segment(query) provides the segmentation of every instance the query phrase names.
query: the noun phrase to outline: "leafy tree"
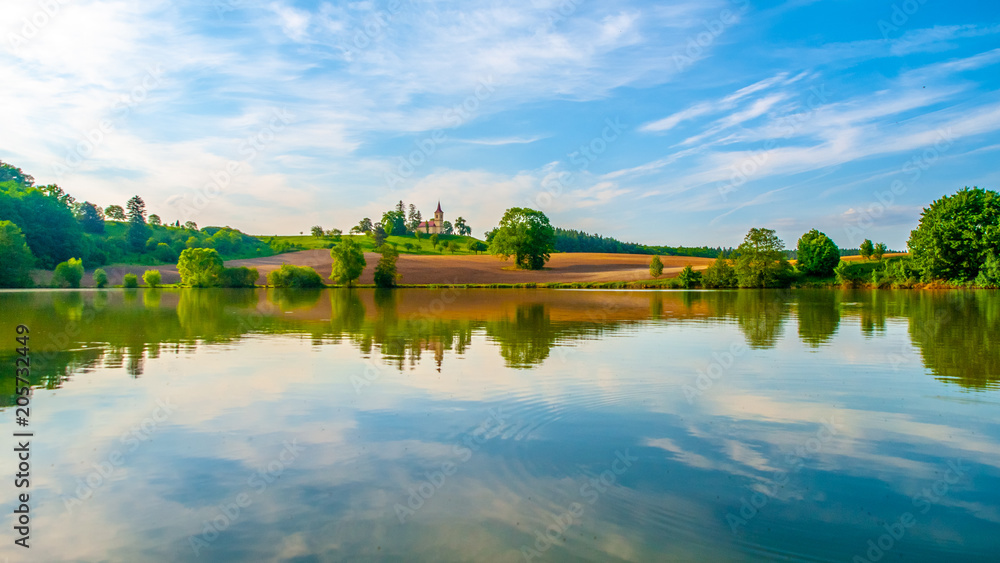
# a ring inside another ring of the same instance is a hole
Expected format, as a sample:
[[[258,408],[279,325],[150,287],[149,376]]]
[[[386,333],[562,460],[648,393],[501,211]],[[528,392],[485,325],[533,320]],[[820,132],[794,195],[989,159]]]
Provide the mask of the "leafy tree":
[[[108,219],[116,221],[125,221],[127,218],[124,210],[121,206],[117,205],[110,205],[104,210],[104,214]]]
[[[311,233],[313,237],[318,238],[322,238],[324,235],[324,230],[322,226],[316,225],[311,228]]]
[[[685,289],[690,289],[701,280],[701,274],[694,271],[691,265],[686,265],[682,270],[678,277],[681,284]]]
[[[373,229],[371,234],[374,240],[374,244],[376,248],[380,247],[386,242],[387,234],[382,225],[383,224],[376,224]]]
[[[229,288],[254,288],[260,274],[256,268],[242,267],[235,267],[233,268],[223,268],[219,278],[219,283],[220,287]]]
[[[7,163],[0,161],[0,183],[12,181],[21,186],[26,187],[30,187],[34,186],[34,179],[32,176],[25,173],[19,168]]]
[[[85,232],[98,234],[105,232],[104,213],[99,207],[92,203],[88,202],[84,202],[79,208],[78,219]]]
[[[873,258],[878,261],[881,261],[883,257],[887,250],[887,245],[881,242],[874,245],[872,255]]]
[[[874,249],[872,241],[868,239],[865,239],[860,246],[859,249],[861,255],[864,260],[869,260],[874,252]]]
[[[160,285],[162,277],[161,273],[157,270],[151,269],[144,272],[142,278],[145,284],[150,287],[154,288]]]
[[[797,246],[797,267],[799,271],[807,275],[827,277],[833,275],[833,272],[840,260],[839,247],[824,233],[813,229],[801,236]]]
[[[702,278],[702,283],[705,288],[730,288],[738,286],[738,279],[735,269],[729,260],[724,258],[717,258],[705,271]]]
[[[268,285],[275,287],[292,288],[309,288],[324,287],[321,276],[312,268],[304,266],[297,266],[290,264],[283,264],[280,268],[269,272],[266,277]]]
[[[398,252],[391,246],[385,245],[380,247],[381,257],[376,266],[374,273],[374,281],[377,287],[382,288],[396,287],[399,276],[397,272],[397,266]]]
[[[178,259],[178,254],[172,247],[165,243],[161,242],[156,245],[153,253],[156,259],[166,263],[176,263]]]
[[[394,210],[398,213],[405,219],[406,206],[402,200],[400,200],[397,204]]]
[[[462,217],[458,217],[454,224],[454,228],[457,234],[463,236],[467,236],[471,235],[472,229],[467,224],[466,220]]]
[[[751,228],[743,242],[737,249],[738,255],[735,268],[739,286],[747,288],[756,288],[777,287],[787,282],[790,271],[790,266],[783,252],[784,244],[776,235],[775,230],[760,228]]]
[[[453,226],[450,222],[446,220],[446,221],[443,222],[442,227],[442,234],[448,235],[452,235],[454,231]]]
[[[334,260],[334,262],[330,278],[339,284],[351,286],[361,275],[366,265],[364,254],[360,246],[353,239],[349,238],[342,243],[331,250],[331,256]]]
[[[467,247],[470,251],[474,252],[478,255],[479,253],[487,250],[488,249],[487,245],[480,241],[476,240],[473,240],[468,243]]]
[[[185,228],[191,230],[196,231],[199,229],[197,225],[194,221],[190,221],[190,220],[185,222],[184,226]]]
[[[492,254],[499,256],[506,260],[511,256],[515,256],[515,263],[519,269],[541,269],[550,258],[550,254],[554,249],[554,230],[543,212],[531,209],[514,207],[507,210],[491,238],[489,249]]]
[[[29,287],[31,283],[30,271],[34,263],[34,258],[27,244],[25,236],[17,225],[10,221],[2,220],[0,224],[0,287]],[[0,174],[13,174],[2,167],[7,165],[0,162]]]
[[[48,196],[40,188],[23,186],[13,181],[0,183],[0,221],[5,220],[16,224],[21,231],[39,267],[51,270],[58,263],[72,257],[85,255],[87,251],[81,226],[72,207],[61,202],[55,197]]]
[[[407,234],[405,212],[398,210],[389,211],[384,213],[382,218],[381,225],[387,235],[400,236]]]
[[[420,234],[422,233],[418,230],[414,230],[414,232],[413,233],[416,240],[420,240],[422,235]]]
[[[996,288],[1000,287],[1000,259],[994,251],[989,251],[986,259],[975,280],[975,284],[979,287],[986,288]]]
[[[148,224],[154,226],[161,226],[161,223],[162,225],[161,219],[158,215],[154,214],[150,214],[148,218]]]
[[[192,287],[214,287],[219,285],[219,278],[224,266],[222,258],[215,249],[201,248],[187,248],[180,255],[177,267],[183,284]]]
[[[130,247],[135,251],[140,251],[149,237],[149,230],[146,224],[145,209],[145,205],[142,199],[137,195],[131,198],[127,203],[127,214],[129,225],[127,239]]]
[[[408,230],[416,232],[419,224],[422,220],[421,214],[417,209],[414,204],[410,204],[408,213],[407,218],[407,226]]]
[[[93,275],[93,279],[95,284],[97,288],[102,288],[106,287],[109,281],[108,276],[105,270],[99,268],[94,271]]]
[[[442,251],[446,251],[450,250],[451,246],[451,242],[449,241],[444,241],[441,246],[442,246]]]
[[[438,234],[437,233],[430,235],[430,241],[432,245],[433,248],[436,249],[439,243],[440,238]]]
[[[342,229],[334,228],[329,230],[325,234],[327,237],[332,238],[338,242],[341,240],[342,233]]]
[[[659,257],[654,255],[651,261],[649,268],[650,274],[653,278],[657,278],[662,275],[663,269],[663,264]]]
[[[138,276],[133,273],[128,273],[123,276],[123,287],[132,289],[138,287]]]
[[[357,226],[357,232],[364,233],[370,233],[373,228],[373,223],[370,218],[364,217]]]
[[[994,191],[967,187],[952,195],[942,197],[923,210],[918,227],[911,234],[908,245],[915,264],[925,279],[974,280],[984,266],[990,251],[996,252],[1000,247],[1000,194]]]
[[[66,261],[60,263],[56,266],[52,280],[53,285],[61,287],[79,288],[84,273],[84,269],[81,259],[71,258]]]

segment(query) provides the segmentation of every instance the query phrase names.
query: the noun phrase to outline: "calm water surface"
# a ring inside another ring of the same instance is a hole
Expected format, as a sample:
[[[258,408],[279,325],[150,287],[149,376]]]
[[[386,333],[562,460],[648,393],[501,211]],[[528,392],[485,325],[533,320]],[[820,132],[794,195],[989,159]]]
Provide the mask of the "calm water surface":
[[[4,481],[0,489],[5,529],[0,555],[14,561],[923,561],[996,561],[1000,543],[1000,298],[996,292],[838,291],[682,292],[513,290],[285,291],[257,290],[24,291],[0,293],[0,343]],[[34,390],[31,406],[31,549],[13,546],[14,390],[15,325],[29,326]]]

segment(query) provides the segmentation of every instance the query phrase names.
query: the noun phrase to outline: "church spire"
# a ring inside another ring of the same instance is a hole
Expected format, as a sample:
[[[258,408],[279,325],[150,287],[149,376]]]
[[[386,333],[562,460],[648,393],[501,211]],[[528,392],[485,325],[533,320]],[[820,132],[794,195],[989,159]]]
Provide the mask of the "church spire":
[[[442,213],[441,205],[439,199],[438,205],[436,211],[436,213]]]

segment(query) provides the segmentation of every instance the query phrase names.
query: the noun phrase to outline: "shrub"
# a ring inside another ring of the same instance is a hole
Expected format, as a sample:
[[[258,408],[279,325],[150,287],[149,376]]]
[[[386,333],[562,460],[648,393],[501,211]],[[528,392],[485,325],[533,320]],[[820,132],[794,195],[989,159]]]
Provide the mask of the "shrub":
[[[832,275],[834,270],[840,261],[839,247],[825,234],[814,229],[802,235],[798,242],[797,249],[797,269],[807,275],[826,277]]]
[[[59,263],[56,267],[53,278],[53,284],[57,286],[64,287],[79,288],[84,271],[82,260],[75,258],[71,258],[66,261]]]
[[[662,274],[663,270],[663,266],[662,262],[658,256],[654,256],[651,261],[649,269],[650,274],[653,278],[657,278]]]
[[[313,268],[296,266],[289,264],[283,264],[279,269],[269,272],[266,277],[268,285],[275,287],[304,288],[323,287],[324,285],[320,276]]]
[[[690,289],[701,280],[702,275],[698,272],[694,272],[692,266],[689,264],[683,268],[677,279],[682,286],[686,289]]]
[[[160,284],[162,277],[161,272],[152,269],[144,272],[142,278],[144,282],[147,286],[155,288]]]
[[[126,273],[123,278],[123,287],[128,288],[138,288],[138,275],[131,273]]]
[[[384,288],[389,288],[394,287],[397,283],[399,276],[397,272],[396,262],[398,257],[397,251],[391,247],[385,246],[380,248],[382,255],[376,266],[374,274],[374,281],[377,287]]]
[[[94,271],[93,276],[94,282],[97,288],[103,288],[107,286],[109,280],[106,271],[99,268]]]
[[[709,267],[704,273],[702,279],[702,285],[707,288],[731,288],[736,287],[738,282],[735,270],[728,259],[718,258]]]
[[[171,246],[163,242],[159,242],[156,246],[154,251],[154,255],[156,259],[166,263],[176,263],[178,259],[178,254]]]
[[[178,269],[183,284],[193,287],[213,287],[219,285],[219,276],[224,268],[222,259],[216,250],[203,248],[188,248],[181,253],[178,263]]]
[[[221,287],[230,288],[251,288],[255,287],[256,282],[259,277],[259,273],[256,268],[240,267],[234,268],[224,268],[219,277],[219,282]]]

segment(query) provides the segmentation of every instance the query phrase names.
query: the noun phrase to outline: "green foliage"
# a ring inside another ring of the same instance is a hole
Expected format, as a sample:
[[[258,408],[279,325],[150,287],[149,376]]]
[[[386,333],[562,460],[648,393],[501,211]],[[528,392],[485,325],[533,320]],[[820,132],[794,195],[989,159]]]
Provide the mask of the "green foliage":
[[[10,181],[21,186],[28,187],[34,186],[34,179],[32,176],[25,173],[19,168],[7,163],[0,161],[0,183],[2,183]]]
[[[859,249],[861,256],[866,260],[870,259],[874,251],[874,247],[872,241],[868,239],[865,239],[860,246]]]
[[[385,242],[388,235],[382,224],[376,224],[373,228],[371,232],[375,247],[377,248],[382,246]]]
[[[150,214],[148,218],[148,224],[152,226],[161,226],[162,224],[161,218],[155,214]]]
[[[385,212],[382,217],[381,226],[386,236],[402,236],[407,234],[406,220],[405,213],[398,209],[391,211]],[[380,243],[375,246],[381,246]]]
[[[467,249],[478,254],[481,252],[486,251],[488,248],[486,244],[480,241],[476,240],[472,240],[467,244]]]
[[[150,287],[154,288],[160,285],[162,278],[161,271],[151,269],[144,272],[142,278],[145,284]]]
[[[131,273],[126,273],[123,278],[123,288],[138,288],[138,275]]]
[[[359,278],[363,271],[366,264],[363,251],[352,238],[347,238],[340,244],[331,250],[331,256],[334,260],[334,262],[330,278],[339,284],[344,284],[350,286]]]
[[[975,285],[984,288],[1000,288],[1000,258],[994,250],[987,253],[987,257],[975,280]]]
[[[835,269],[834,272],[838,283],[847,287],[851,287],[855,286],[865,279],[863,270],[859,268],[859,264],[853,264],[842,260]]]
[[[685,289],[689,289],[693,287],[701,280],[702,276],[700,273],[693,271],[692,265],[686,265],[682,270],[678,277],[679,282]]]
[[[454,224],[454,228],[456,233],[461,236],[467,236],[471,235],[472,229],[468,225],[466,221],[463,217],[458,217]]]
[[[129,199],[126,206],[129,227],[127,236],[128,244],[133,251],[141,251],[146,242],[149,237],[149,230],[146,224],[145,211],[145,205],[142,199],[137,195]]]
[[[940,198],[923,210],[918,227],[911,234],[908,244],[913,260],[925,280],[937,279],[967,281],[975,279],[986,262],[989,252],[1000,248],[1000,196],[997,192],[978,188],[964,188],[953,195]]]
[[[181,254],[177,265],[181,278],[182,284],[192,287],[214,287],[219,285],[219,277],[224,267],[223,260],[215,249],[195,248],[187,248]]]
[[[176,263],[179,257],[177,252],[170,246],[164,242],[156,243],[155,249],[153,253],[157,260],[167,263]]]
[[[775,230],[760,228],[752,228],[736,251],[738,255],[735,267],[739,287],[750,288],[758,288],[779,287],[787,285],[791,279],[791,268],[783,253],[784,244],[776,235]]]
[[[242,267],[236,267],[234,268],[224,268],[219,276],[219,286],[225,288],[254,288],[260,274],[256,268]]]
[[[99,207],[89,202],[85,202],[79,206],[78,219],[84,231],[88,233],[99,234],[105,232],[104,213]]]
[[[117,205],[110,205],[104,210],[105,218],[116,221],[125,221],[127,217],[124,210],[121,206]]]
[[[450,221],[445,220],[442,225],[442,234],[446,235],[450,235],[454,234],[453,226]]]
[[[663,264],[659,257],[654,255],[652,259],[649,267],[650,275],[654,278],[658,278],[662,275],[663,269]]]
[[[11,221],[0,220],[0,287],[28,287],[32,285],[30,271],[34,263],[34,258],[28,246],[24,235],[19,227]],[[9,169],[0,168],[0,173],[13,174]],[[0,167],[9,166],[0,162]]]
[[[883,257],[887,250],[887,245],[881,242],[874,245],[872,253],[872,257],[876,260],[881,261]]]
[[[290,288],[312,288],[324,286],[321,276],[311,267],[299,266],[288,264],[283,264],[280,268],[269,272],[266,277],[268,285],[275,287]]]
[[[390,246],[387,245],[380,248],[381,256],[376,266],[374,273],[374,282],[378,288],[389,288],[394,287],[398,284],[399,275],[397,272],[397,266],[398,252]]]
[[[703,272],[702,285],[707,288],[733,288],[738,286],[738,280],[735,269],[729,260],[722,258],[718,258]]]
[[[58,287],[62,287],[79,288],[84,273],[84,269],[81,259],[71,258],[66,261],[60,263],[56,266],[52,280],[53,284]]]
[[[840,260],[839,247],[824,233],[812,228],[812,230],[802,235],[797,244],[797,269],[804,274],[813,276],[828,277],[832,275]]]
[[[93,279],[95,284],[97,288],[102,288],[106,287],[109,281],[108,276],[105,270],[99,268],[94,271],[93,275]]]
[[[317,238],[322,238],[324,235],[324,230],[322,226],[316,225],[311,228],[311,235]]]
[[[50,189],[51,196],[39,188],[26,186],[11,180],[0,184],[0,221],[9,221],[17,225],[21,230],[28,246],[42,268],[53,268],[59,262],[64,261],[71,257],[84,255],[84,239],[82,229],[64,194],[60,197],[54,189]]]
[[[430,236],[430,241],[432,245],[432,247],[436,249],[439,243],[439,239],[440,239],[439,235],[436,233]]]
[[[506,260],[514,255],[517,268],[536,270],[542,268],[549,259],[552,251],[554,251],[555,232],[546,215],[540,211],[517,207],[507,209],[494,233],[489,248],[490,252]]]

